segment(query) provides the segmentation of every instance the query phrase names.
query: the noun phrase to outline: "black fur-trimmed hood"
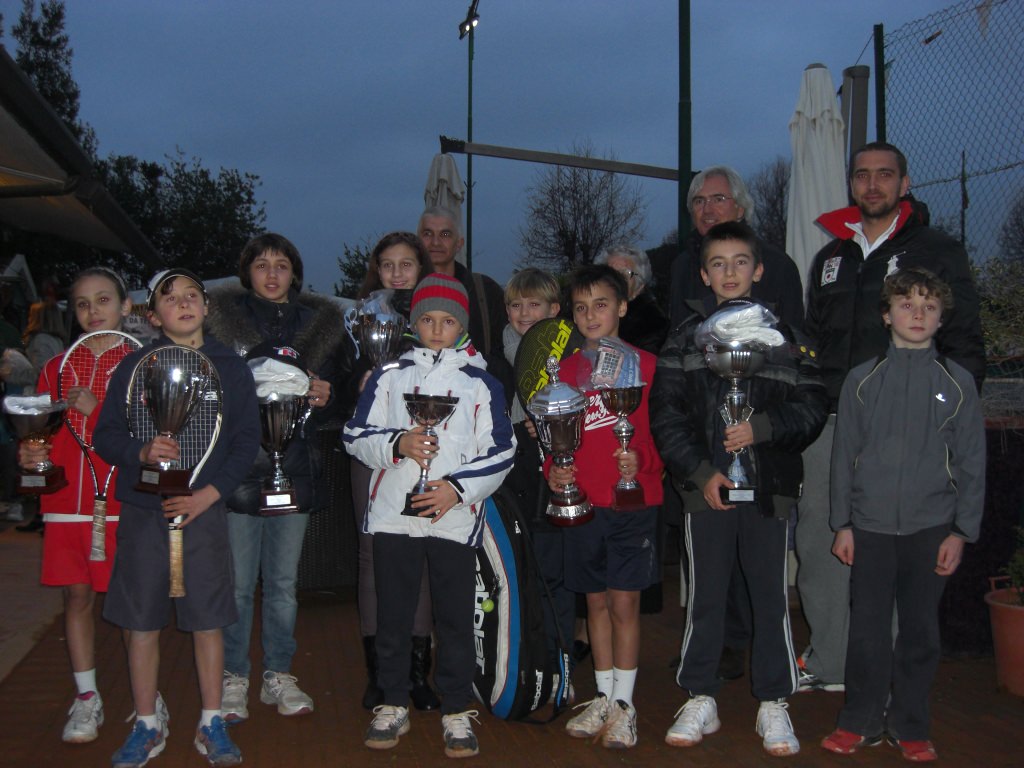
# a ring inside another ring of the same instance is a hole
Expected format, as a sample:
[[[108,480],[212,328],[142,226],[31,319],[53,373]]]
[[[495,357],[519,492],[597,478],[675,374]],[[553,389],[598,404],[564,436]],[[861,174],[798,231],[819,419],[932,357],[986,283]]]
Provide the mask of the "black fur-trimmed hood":
[[[320,372],[331,357],[335,355],[344,338],[345,333],[343,312],[335,303],[324,297],[308,294],[296,294],[292,299],[303,316],[299,332],[289,342],[302,356],[308,368],[315,372]],[[205,326],[206,330],[226,345],[243,354],[264,340],[247,303],[250,292],[237,286],[210,291],[210,309]]]

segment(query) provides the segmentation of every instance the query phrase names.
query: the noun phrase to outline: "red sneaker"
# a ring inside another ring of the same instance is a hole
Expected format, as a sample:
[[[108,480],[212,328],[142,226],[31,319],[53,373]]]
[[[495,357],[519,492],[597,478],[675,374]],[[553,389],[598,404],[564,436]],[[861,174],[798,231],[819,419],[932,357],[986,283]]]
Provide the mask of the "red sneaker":
[[[834,732],[821,741],[821,746],[828,751],[838,754],[845,755],[852,754],[862,747],[869,746],[877,746],[882,740],[881,735],[866,737],[837,727]]]
[[[937,753],[931,740],[908,741],[904,740],[895,740],[890,737],[889,742],[900,749],[904,759],[910,762],[930,762],[938,759]]]

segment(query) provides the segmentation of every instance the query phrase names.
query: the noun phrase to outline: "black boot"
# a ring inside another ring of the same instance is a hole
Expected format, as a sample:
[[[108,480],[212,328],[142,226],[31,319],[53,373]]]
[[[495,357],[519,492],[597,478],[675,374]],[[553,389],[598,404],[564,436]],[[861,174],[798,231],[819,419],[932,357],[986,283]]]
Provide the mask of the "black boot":
[[[436,694],[429,686],[428,679],[431,667],[431,651],[432,645],[430,636],[413,636],[412,645],[410,679],[412,687],[410,695],[415,708],[419,710],[433,710],[439,708],[441,703]]]
[[[362,699],[362,706],[366,709],[371,711],[384,703],[384,696],[377,683],[378,663],[375,645],[375,636],[363,636],[363,642],[368,680]]]

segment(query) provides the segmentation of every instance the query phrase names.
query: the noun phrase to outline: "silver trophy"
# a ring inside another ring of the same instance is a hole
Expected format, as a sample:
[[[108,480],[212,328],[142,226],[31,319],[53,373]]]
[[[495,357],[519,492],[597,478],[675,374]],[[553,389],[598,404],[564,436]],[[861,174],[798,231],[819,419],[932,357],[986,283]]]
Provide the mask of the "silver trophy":
[[[627,417],[637,410],[642,402],[643,384],[636,386],[605,389],[600,390],[602,401],[607,410],[615,414],[618,418],[612,430],[623,451],[628,451],[630,443],[635,433],[635,428],[629,421]],[[614,487],[614,509],[622,511],[645,508],[645,504],[643,488],[636,479],[628,480],[620,476]]]
[[[197,371],[191,371],[172,363],[173,356],[162,357],[153,353],[143,364],[143,399],[157,435],[174,439],[182,431],[206,392],[209,380],[208,361],[204,359],[199,362]],[[181,467],[177,461],[163,461],[155,465],[143,465],[135,490],[169,496],[190,495],[190,469]]]
[[[453,413],[459,397],[421,394],[417,392],[412,394],[407,393],[403,395],[408,413],[417,424],[426,428],[425,436],[438,437],[434,428],[443,424]],[[424,510],[413,508],[413,497],[427,492],[431,489],[428,480],[430,461],[426,460],[425,466],[421,466],[419,479],[411,492],[407,494],[405,507],[401,514],[411,516],[418,516]]]
[[[565,468],[573,464],[575,451],[580,447],[583,420],[586,410],[586,397],[580,390],[560,381],[558,377],[559,367],[558,357],[552,356],[547,359],[548,383],[536,392],[527,405],[527,409],[535,419],[539,441],[551,455],[554,465]],[[588,522],[593,516],[592,508],[584,491],[573,482],[552,494],[546,512],[551,523],[560,526],[573,526]]]
[[[730,388],[719,411],[727,426],[732,426],[749,420],[754,410],[746,401],[746,393],[740,389],[740,382],[754,376],[765,365],[767,346],[761,343],[732,341],[727,343],[711,344],[705,348],[705,362],[712,372],[730,382]],[[726,475],[733,484],[733,488],[721,487],[721,498],[724,503],[756,502],[755,489],[749,485],[748,477],[739,458],[745,449],[733,453],[733,460]]]
[[[47,402],[42,406],[29,401],[37,401],[37,397],[8,396],[4,400],[4,408],[20,440],[47,445],[63,424],[64,415],[67,405],[65,401]],[[48,458],[36,464],[34,468],[25,471],[19,476],[18,493],[40,495],[54,493],[68,485],[63,467],[55,465]]]
[[[260,515],[273,516],[293,513],[299,510],[294,486],[290,478],[284,473],[282,464],[285,452],[297,426],[308,406],[307,398],[301,395],[272,393],[259,399],[259,406],[262,446],[269,456],[272,464],[272,474],[266,478],[261,489]]]
[[[349,309],[345,315],[345,327],[356,348],[356,358],[365,353],[373,366],[378,367],[397,358],[407,326],[406,317],[392,310],[388,302],[391,292],[382,290],[374,292],[357,307]]]

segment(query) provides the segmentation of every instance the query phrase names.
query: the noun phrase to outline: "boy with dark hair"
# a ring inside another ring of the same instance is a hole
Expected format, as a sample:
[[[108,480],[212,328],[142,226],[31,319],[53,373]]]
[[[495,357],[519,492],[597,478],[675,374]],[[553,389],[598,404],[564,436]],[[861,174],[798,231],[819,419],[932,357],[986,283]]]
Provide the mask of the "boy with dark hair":
[[[836,532],[832,551],[841,562],[851,567],[851,614],[845,676],[847,697],[835,731],[821,742],[824,749],[846,755],[863,746],[879,743],[884,730],[909,762],[927,762],[938,758],[929,736],[928,696],[941,653],[937,608],[947,580],[960,565],[964,542],[977,540],[983,510],[985,471],[984,421],[973,378],[965,368],[937,353],[933,338],[953,305],[952,292],[945,282],[923,267],[896,271],[885,281],[881,303],[882,316],[892,335],[887,353],[853,368],[842,386],[832,458],[830,524]],[[899,631],[893,644],[892,617],[895,605]]]
[[[409,729],[409,665],[414,617],[425,561],[433,591],[434,624],[439,641],[435,682],[439,691],[446,756],[457,758],[475,756],[480,750],[471,723],[478,713],[473,708],[475,579],[477,550],[482,542],[484,523],[482,502],[499,487],[513,463],[515,441],[499,382],[485,371],[481,355],[474,349],[465,331],[470,319],[467,293],[458,279],[436,272],[420,281],[412,297],[410,319],[418,344],[395,361],[375,371],[364,388],[352,419],[345,426],[343,442],[347,451],[373,470],[369,502],[363,521],[363,532],[373,534],[374,571],[378,595],[376,647],[378,662],[378,685],[384,696],[365,735],[364,744],[371,749],[391,749]],[[457,399],[449,418],[437,424],[438,438],[411,421],[403,394],[446,396]],[[429,490],[411,497],[412,511],[406,510],[406,496],[419,479],[421,467],[429,469]]]
[[[167,742],[169,713],[157,690],[160,630],[167,624],[173,601],[178,629],[191,632],[203,709],[194,744],[214,767],[240,764],[241,754],[228,735],[221,713],[221,681],[223,666],[223,628],[237,620],[227,526],[225,500],[245,477],[256,457],[261,437],[254,379],[243,359],[212,337],[203,338],[203,322],[207,313],[207,295],[201,280],[186,269],[172,269],[160,273],[149,283],[149,321],[162,332],[153,344],[126,357],[115,370],[94,433],[94,447],[104,460],[119,467],[115,496],[122,504],[117,553],[103,613],[106,620],[129,631],[128,650],[131,687],[137,717],[131,735],[112,758],[113,768],[136,768],[162,752]],[[155,348],[175,344],[197,349],[214,362],[223,394],[221,436],[192,485],[192,495],[163,497],[134,489],[142,465],[178,459],[179,445],[173,438],[158,436],[147,442],[131,436],[124,406],[135,365]],[[168,597],[168,519],[181,515],[186,596],[172,599]]]
[[[587,403],[580,445],[569,468],[561,468],[546,460],[549,485],[553,491],[575,481],[594,504],[592,521],[565,529],[565,583],[569,590],[586,594],[589,635],[598,691],[582,712],[566,723],[567,734],[579,738],[600,737],[603,747],[628,749],[637,743],[636,712],[632,701],[639,656],[639,612],[641,591],[656,581],[656,556],[657,508],[662,502],[662,461],[655,447],[649,430],[648,395],[655,371],[655,356],[631,347],[638,354],[641,380],[646,383],[639,408],[628,417],[636,430],[628,451],[623,451],[612,431],[616,416],[606,410],[599,392],[590,386],[590,363],[582,350],[561,361],[560,374],[562,381],[586,390]],[[574,322],[591,347],[604,337],[618,338],[619,324],[627,312],[628,290],[623,276],[607,265],[592,265],[580,268],[569,277],[568,287]],[[644,508],[616,512],[613,486],[618,475],[627,480],[638,480],[644,491]]]
[[[826,394],[807,344],[796,343],[793,330],[782,324],[778,329],[788,343],[767,350],[763,367],[742,385],[753,413],[749,420],[728,426],[719,412],[731,384],[708,368],[694,336],[705,319],[724,306],[752,307],[751,288],[763,273],[752,229],[738,221],[712,226],[702,244],[702,279],[713,290],[713,298],[688,302],[689,315],[669,337],[659,359],[652,395],[652,433],[676,485],[684,499],[684,532],[689,561],[688,610],[677,683],[691,693],[665,737],[671,746],[691,747],[721,727],[714,697],[722,683],[716,673],[722,651],[727,590],[737,558],[750,592],[753,616],[752,690],[760,705],[755,726],[767,753],[790,756],[800,750],[784,702],[797,688],[797,672],[789,626],[787,564],[789,510],[800,491],[802,472],[800,453],[818,434],[826,418]],[[734,486],[725,475],[734,452],[739,452],[751,486],[755,488],[755,502],[726,504],[720,491]]]

